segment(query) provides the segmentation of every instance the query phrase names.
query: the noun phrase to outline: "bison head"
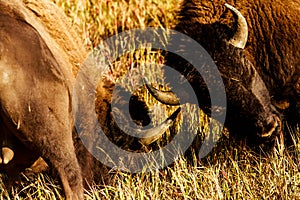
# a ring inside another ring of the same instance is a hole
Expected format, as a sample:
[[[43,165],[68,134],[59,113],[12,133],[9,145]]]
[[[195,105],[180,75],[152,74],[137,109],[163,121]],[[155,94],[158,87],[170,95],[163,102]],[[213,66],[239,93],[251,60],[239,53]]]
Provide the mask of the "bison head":
[[[224,14],[220,18],[225,18],[229,15],[233,22],[233,28],[228,27],[228,18],[225,24],[221,19],[215,22],[207,24],[201,23],[200,16],[194,14],[202,11],[197,8],[182,9],[178,24],[176,30],[184,33],[195,40],[202,45],[212,58],[220,73],[224,83],[227,98],[226,117],[225,125],[229,130],[230,133],[243,138],[247,137],[255,143],[258,138],[263,140],[271,138],[279,132],[281,128],[281,121],[276,109],[272,106],[270,96],[264,82],[260,77],[252,63],[247,59],[244,50],[247,41],[248,33],[247,22],[240,12],[230,5],[226,4],[226,6],[230,12]],[[166,60],[166,64],[172,67],[185,76],[195,91],[200,107],[209,115],[212,109],[209,91],[203,77],[198,73],[194,69],[187,61],[171,53],[167,53]],[[154,97],[164,103],[174,105],[190,101],[187,96],[181,97],[179,101],[175,95],[170,92],[162,92],[155,89],[148,85],[148,88]]]

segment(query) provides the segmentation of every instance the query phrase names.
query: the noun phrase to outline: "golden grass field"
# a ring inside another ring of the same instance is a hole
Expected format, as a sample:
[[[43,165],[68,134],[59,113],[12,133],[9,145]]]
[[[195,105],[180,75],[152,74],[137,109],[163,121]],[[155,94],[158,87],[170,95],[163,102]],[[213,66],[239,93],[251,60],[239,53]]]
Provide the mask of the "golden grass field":
[[[279,145],[273,150],[267,153],[256,153],[239,143],[233,141],[224,134],[209,155],[195,164],[188,164],[185,158],[178,159],[171,167],[149,173],[130,174],[119,172],[116,178],[111,185],[105,187],[91,186],[91,190],[85,192],[86,199],[114,199],[118,200],[147,199],[218,199],[300,199],[300,146],[297,142],[300,138],[300,133],[286,130],[287,134],[294,135],[293,145],[284,149]],[[156,27],[172,28],[176,23],[176,13],[182,0],[51,0],[63,9],[71,21],[83,37],[86,48],[91,49],[99,45],[101,41],[121,31],[137,28]],[[0,199],[63,199],[63,191],[58,180],[52,178],[45,173],[41,173],[33,180],[24,177],[22,182],[10,192],[0,186]],[[145,60],[156,60],[160,55],[146,54],[142,53],[137,62],[141,63]],[[148,103],[154,107],[161,107],[156,101],[150,99]],[[199,112],[191,106],[190,111],[195,113]],[[194,121],[191,114],[189,121]],[[154,69],[152,73],[158,72]],[[162,79],[160,76],[155,78]]]

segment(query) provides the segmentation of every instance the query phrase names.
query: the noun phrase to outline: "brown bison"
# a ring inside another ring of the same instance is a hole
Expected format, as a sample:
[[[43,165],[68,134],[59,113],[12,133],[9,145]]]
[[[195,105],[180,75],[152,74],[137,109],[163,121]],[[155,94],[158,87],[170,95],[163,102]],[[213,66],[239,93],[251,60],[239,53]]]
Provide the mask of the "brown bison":
[[[1,135],[2,145],[7,145],[13,149],[15,156],[9,163],[3,166],[8,175],[12,177],[25,168],[31,165],[41,155],[58,173],[63,185],[67,199],[83,199],[83,189],[81,171],[76,156],[72,136],[72,129],[73,131],[70,98],[72,94],[71,88],[73,79],[71,63],[63,57],[67,55],[52,43],[51,45],[50,35],[40,36],[47,31],[40,29],[39,31],[36,27],[41,26],[37,20],[32,25],[28,23],[35,18],[28,11],[27,14],[22,1],[19,1],[7,3],[6,1],[1,1],[0,4],[0,30],[1,40],[0,44],[1,66],[0,72],[1,76],[0,89],[1,119]]]
[[[7,172],[9,176],[13,171],[20,170],[32,164],[41,154],[45,160],[49,161],[59,174],[65,190],[68,199],[79,199],[83,198],[82,182],[80,174],[80,168],[78,164],[72,139],[72,119],[70,101],[70,84],[72,74],[61,67],[60,62],[52,53],[37,31],[30,25],[26,22],[6,14],[1,13],[0,19],[1,33],[1,86],[0,86],[2,134],[14,141],[13,137],[17,138],[20,142],[15,152],[16,156],[7,166]],[[20,161],[18,155],[22,155],[22,162],[17,163],[14,161]]]
[[[274,138],[280,132],[282,120],[286,120],[292,124],[299,122],[299,82],[300,78],[299,73],[300,54],[298,50],[300,35],[299,9],[300,1],[279,1],[275,0],[249,1],[217,1],[185,0],[182,4],[175,29],[189,36],[201,44],[211,56],[220,71],[225,87],[227,98],[227,114],[225,124],[230,132],[240,137],[246,137],[256,143]],[[184,74],[196,91],[200,107],[209,115],[211,107],[208,90],[201,76],[191,72],[192,67],[183,60],[173,55],[168,54],[166,58],[168,64]],[[158,98],[163,100],[165,94],[160,93],[152,88],[153,92]],[[181,101],[189,101],[182,96]]]
[[[64,15],[55,5],[47,1],[28,1],[16,0],[7,2],[0,0],[0,7],[0,103],[0,138],[1,150],[0,169],[8,174],[11,182],[19,172],[33,164],[40,156],[56,171],[61,180],[67,199],[83,199],[83,183],[87,186],[93,183],[106,182],[108,171],[87,149],[83,144],[74,126],[74,111],[72,106],[73,88],[79,64],[85,59],[86,52],[80,44],[76,33],[70,28]],[[99,114],[99,119],[104,126],[108,123],[114,126],[114,122],[107,122],[106,118],[111,113],[109,105],[105,106],[101,104],[101,99],[109,99],[106,93],[106,89],[111,90],[110,88],[99,85],[97,93],[99,97],[98,106],[104,106],[98,109],[104,114]],[[157,137],[156,130],[161,134],[170,125],[172,120],[168,119],[155,129],[142,132],[145,139],[137,140],[133,138],[136,143],[149,144]],[[83,105],[82,109],[92,109]],[[116,128],[117,133],[122,132]],[[112,140],[116,139],[112,135]]]

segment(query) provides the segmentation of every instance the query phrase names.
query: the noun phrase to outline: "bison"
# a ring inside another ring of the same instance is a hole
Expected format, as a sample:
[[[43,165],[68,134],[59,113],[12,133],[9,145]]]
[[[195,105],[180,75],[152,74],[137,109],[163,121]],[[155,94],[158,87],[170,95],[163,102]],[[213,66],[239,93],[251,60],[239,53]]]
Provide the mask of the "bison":
[[[300,35],[299,9],[300,1],[279,1],[275,0],[249,1],[212,1],[184,0],[178,15],[178,23],[174,29],[191,37],[204,47],[211,56],[220,71],[225,87],[227,98],[227,113],[225,125],[231,133],[241,138],[248,138],[252,144],[274,139],[281,132],[283,119],[294,125],[299,122],[299,70],[300,54],[298,50]],[[169,53],[166,57],[166,63],[182,73],[189,81],[197,95],[200,107],[209,115],[211,107],[208,90],[201,76],[196,73],[191,73],[193,68],[183,60]],[[172,99],[173,104],[179,101],[165,94],[150,87],[154,96],[166,103],[166,99]],[[183,97],[181,102],[190,100]]]
[[[18,173],[31,165],[41,156],[57,173],[62,183],[67,199],[83,199],[83,185],[88,186],[94,182],[99,183],[108,183],[108,168],[102,164],[88,151],[88,147],[81,142],[78,131],[74,125],[74,120],[77,110],[73,110],[72,101],[74,84],[79,65],[84,59],[87,54],[80,44],[75,31],[69,26],[65,16],[55,5],[47,1],[26,1],[16,0],[7,2],[0,0],[0,77],[0,115],[1,121],[0,126],[1,152],[0,169],[7,173],[11,183]],[[103,126],[110,125],[114,126],[114,119],[108,118],[111,112],[109,104],[102,105],[102,100],[111,98],[107,91],[111,91],[112,87],[104,86],[100,84],[97,91],[98,101],[96,106],[103,114],[99,114],[99,119]],[[128,139],[139,144],[148,144],[164,132],[179,112],[179,110],[172,116],[155,129],[142,132],[145,139],[139,140],[132,137]],[[115,127],[116,132],[122,134],[121,130]],[[91,109],[83,104],[80,108]],[[147,108],[142,104],[143,110]],[[112,140],[117,139],[112,135]]]
[[[70,90],[71,72],[67,72],[64,68],[60,67],[62,63],[52,53],[37,31],[25,21],[16,18],[1,12],[0,20],[1,26],[1,84],[0,88],[1,108],[1,120],[3,128],[1,131],[6,137],[15,137],[23,143],[18,144],[18,149],[23,146],[22,151],[15,151],[16,157],[22,154],[22,162],[16,163],[13,159],[7,166],[8,175],[11,175],[12,170],[17,171],[31,164],[41,155],[58,171],[68,199],[79,199],[83,198],[82,182],[80,174],[80,168],[78,164],[72,139],[72,118],[70,106]],[[54,98],[48,94],[55,94]]]

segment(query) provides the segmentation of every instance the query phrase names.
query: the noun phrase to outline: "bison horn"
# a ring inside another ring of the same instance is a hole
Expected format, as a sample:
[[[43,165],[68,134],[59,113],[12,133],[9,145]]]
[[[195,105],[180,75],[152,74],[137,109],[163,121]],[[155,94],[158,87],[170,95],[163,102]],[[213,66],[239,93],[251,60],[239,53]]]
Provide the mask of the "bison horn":
[[[7,147],[3,147],[2,150],[2,156],[0,158],[0,164],[7,164],[13,159],[14,155],[14,154],[13,150]]]
[[[233,14],[237,19],[237,25],[236,32],[234,35],[228,42],[234,46],[239,48],[244,49],[245,46],[247,41],[248,35],[248,28],[246,19],[244,17],[237,9],[230,5],[226,3],[225,4],[225,5]]]
[[[139,134],[140,137],[139,142],[144,145],[148,145],[152,143],[161,137],[170,126],[173,122],[177,116],[181,109],[182,108],[178,108],[172,115],[159,125],[153,128],[146,130],[141,130]]]
[[[164,104],[175,106],[180,105],[180,103],[179,99],[176,95],[176,94],[171,91],[160,91],[153,87],[149,84],[145,84],[148,90],[153,97],[159,101]]]

